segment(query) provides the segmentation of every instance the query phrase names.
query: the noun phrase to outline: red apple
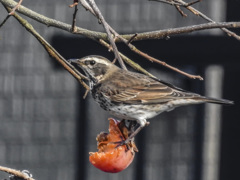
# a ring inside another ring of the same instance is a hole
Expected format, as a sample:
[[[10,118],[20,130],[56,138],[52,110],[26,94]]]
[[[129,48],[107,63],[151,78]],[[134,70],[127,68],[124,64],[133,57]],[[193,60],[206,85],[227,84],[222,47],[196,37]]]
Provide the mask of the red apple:
[[[90,155],[89,159],[92,164],[97,168],[105,172],[116,173],[121,171],[125,169],[130,165],[134,158],[136,147],[134,143],[132,142],[127,145],[123,145],[119,146],[116,142],[120,142],[126,139],[126,128],[122,128],[121,130],[119,125],[118,127],[119,122],[111,118],[109,120],[109,133],[103,133],[105,132],[100,133],[97,137],[98,145],[98,152],[91,152]]]

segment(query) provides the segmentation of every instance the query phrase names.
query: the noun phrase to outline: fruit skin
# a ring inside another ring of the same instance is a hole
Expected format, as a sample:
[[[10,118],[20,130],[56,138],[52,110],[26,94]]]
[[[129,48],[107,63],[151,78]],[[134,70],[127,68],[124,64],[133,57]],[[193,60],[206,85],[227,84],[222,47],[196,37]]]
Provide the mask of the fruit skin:
[[[103,133],[105,132],[100,133],[97,137],[98,145],[98,152],[92,153],[91,151],[89,159],[92,164],[97,168],[105,172],[114,173],[120,172],[121,171],[125,169],[131,164],[133,160],[135,155],[134,149],[131,144],[130,146],[124,145],[116,147],[118,145],[113,142],[119,142],[126,139],[122,132],[126,129],[120,129],[118,125],[119,123],[118,121],[111,118],[109,120],[109,133]]]
[[[131,163],[133,161],[134,155],[133,156],[131,152],[129,149],[126,153],[126,148],[121,146],[116,149],[113,149],[113,151],[104,153],[105,152],[91,154],[89,158],[91,163],[97,168],[105,172],[116,173],[121,171],[127,168]]]

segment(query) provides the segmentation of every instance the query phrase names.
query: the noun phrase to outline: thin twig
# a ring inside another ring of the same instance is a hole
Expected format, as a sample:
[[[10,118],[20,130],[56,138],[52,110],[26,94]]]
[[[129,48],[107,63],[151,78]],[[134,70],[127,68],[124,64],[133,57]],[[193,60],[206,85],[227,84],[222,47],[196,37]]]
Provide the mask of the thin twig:
[[[216,22],[201,12],[191,6],[191,5],[199,2],[202,0],[195,1],[188,3],[184,2],[186,1],[180,0],[169,0],[171,1],[164,0],[166,1],[162,0],[149,0],[151,1],[155,1],[165,3],[172,5],[176,5],[185,7],[187,9],[194,14],[201,17],[202,18],[208,21],[214,23],[218,23]],[[237,39],[238,40],[240,40],[240,36],[233,32],[223,27],[224,28],[219,28],[226,33],[227,33],[227,35],[231,36]]]
[[[135,38],[136,38],[138,34],[136,32],[127,42],[127,44],[131,43],[134,39]]]
[[[24,173],[22,172],[11,168],[0,166],[0,171],[2,171],[15,176],[26,180],[34,180],[34,179],[28,176]]]
[[[46,50],[49,54],[51,56],[57,60],[63,67],[79,81],[86,90],[86,91],[83,98],[86,98],[87,95],[90,90],[89,86],[83,81],[83,79],[88,80],[88,78],[80,73],[77,69],[73,66],[60,55],[47,41],[33,28],[33,26],[24,19],[17,14],[15,13],[12,15],[17,19],[19,23],[23,25],[27,30],[29,32],[35,37]],[[9,12],[10,10],[10,9],[6,7],[5,7]]]
[[[181,16],[186,17],[187,17],[187,13],[186,15],[181,9],[179,5],[174,5],[177,10],[181,15]]]
[[[113,49],[114,54],[115,56],[118,60],[120,65],[123,69],[127,70],[127,69],[120,55],[119,54],[118,49],[116,45],[114,40],[110,31],[110,27],[106,21],[105,20],[99,9],[96,4],[94,0],[89,0],[89,4],[95,13],[97,18],[98,18],[103,25],[104,28],[108,36],[108,39]]]
[[[73,16],[72,25],[72,31],[73,33],[76,32],[76,17],[78,9],[77,5],[75,5]],[[77,3],[76,1],[75,3]]]
[[[27,31],[31,33],[40,43],[46,50],[49,54],[51,56],[57,60],[66,70],[70,73],[82,84],[85,89],[89,90],[89,86],[82,80],[85,79],[89,79],[83,75],[78,71],[76,70],[74,66],[73,66],[62,57],[47,41],[38,33],[28,21],[23,18],[16,13],[14,13],[13,16],[17,19],[19,23],[25,27]],[[4,7],[10,12],[11,9],[7,7]]]
[[[19,0],[19,1],[15,7],[13,8],[9,14],[9,15],[13,15],[15,12],[18,7],[19,9],[19,7],[21,4],[23,0]]]
[[[84,100],[87,96],[90,90],[91,89],[86,89],[85,93],[84,94],[83,98]]]
[[[123,38],[123,37],[118,34],[117,33],[115,30],[110,27],[111,32],[123,42],[127,45],[130,49],[131,50],[137,54],[143,57],[152,62],[154,62],[162,65],[170,69],[179,73],[188,77],[192,79],[196,79],[203,80],[203,78],[201,76],[197,75],[192,75],[176,68],[170,65],[165,62],[159,60],[145,53],[137,48],[132,44],[128,42],[129,41]]]
[[[71,8],[78,5],[79,0],[74,0],[72,5],[71,3],[69,6]]]
[[[181,6],[183,4],[179,3],[178,3],[172,0],[166,1],[168,0],[148,0],[150,1],[154,1],[163,3],[171,5],[177,5]]]
[[[159,60],[151,56],[150,56],[147,54],[140,51],[139,53],[138,51],[139,54],[147,59],[148,59],[153,62],[155,62],[164,66],[183,75],[184,75],[192,79],[196,79],[203,80],[203,78],[201,76],[197,75],[192,75],[181,70],[178,70],[180,69],[174,67],[170,65],[165,62]]]
[[[81,5],[88,11],[90,11],[95,17],[96,15],[94,11],[86,0],[80,0]]]
[[[203,78],[201,76],[197,75],[192,75],[181,70],[170,65],[163,61],[161,61],[141,51],[134,46],[135,45],[129,44],[130,49],[134,52],[149,60],[149,61],[157,63],[179,73],[188,77],[192,79],[196,79],[203,80]]]
[[[186,8],[192,12],[196,15],[197,15],[208,21],[214,23],[218,23],[216,22],[207,16],[191,6],[187,6]],[[240,36],[233,32],[225,28],[219,28],[226,33],[227,33],[228,36],[231,36],[237,39],[238,40],[240,40]]]
[[[112,64],[115,64],[117,60],[115,57],[114,60],[113,59]]]
[[[191,6],[202,1],[203,0],[198,0],[191,2],[187,3],[187,6]]]
[[[121,53],[119,53],[122,58],[124,61],[125,62],[129,65],[136,70],[145,74],[151,77],[156,77],[150,73],[143,68],[138,64],[133,61],[123,54]],[[109,49],[110,45],[105,41],[101,39],[99,39],[99,43],[103,45],[105,47]]]
[[[72,8],[78,5],[78,2],[74,2],[74,3],[69,5],[70,8]]]
[[[178,1],[179,0],[148,0],[150,1],[154,1],[163,3],[171,5],[183,6],[184,7],[190,6],[200,2],[201,1],[203,0],[197,0],[184,4],[183,3]]]
[[[8,14],[1,24],[0,23],[0,28],[3,26],[11,15]]]
[[[199,16],[208,21],[214,23],[218,23],[216,22],[201,12],[191,6],[188,6],[188,3],[185,2],[181,0],[177,0],[180,2],[186,5],[187,6],[186,8],[190,11],[194,13],[194,14]],[[240,40],[240,36],[233,32],[225,28],[221,28],[221,30],[225,32],[226,34],[227,32],[227,35],[231,36],[237,39],[238,40]]]

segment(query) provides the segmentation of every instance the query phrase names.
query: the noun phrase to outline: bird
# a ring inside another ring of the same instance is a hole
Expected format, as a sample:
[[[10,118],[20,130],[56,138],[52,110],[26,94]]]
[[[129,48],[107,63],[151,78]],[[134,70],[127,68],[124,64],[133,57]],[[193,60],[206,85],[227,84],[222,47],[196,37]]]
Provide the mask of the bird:
[[[229,100],[206,97],[195,93],[184,90],[169,83],[154,77],[147,76],[147,75],[122,69],[115,65],[111,61],[104,57],[96,55],[92,55],[81,58],[67,60],[73,65],[76,65],[81,68],[88,78],[91,93],[93,98],[100,106],[102,108],[118,118],[137,122],[138,126],[122,144],[127,144],[139,133],[141,129],[149,124],[148,120],[166,111],[170,111],[177,107],[187,105],[205,103],[211,103],[227,105],[231,105],[235,102]]]

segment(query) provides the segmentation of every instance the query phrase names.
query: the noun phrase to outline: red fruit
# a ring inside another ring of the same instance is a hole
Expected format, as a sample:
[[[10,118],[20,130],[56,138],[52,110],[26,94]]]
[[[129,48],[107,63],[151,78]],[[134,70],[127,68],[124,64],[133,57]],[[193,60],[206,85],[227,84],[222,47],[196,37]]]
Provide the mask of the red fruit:
[[[109,133],[103,133],[105,132],[100,133],[97,137],[98,145],[98,152],[93,153],[92,151],[90,154],[89,161],[97,168],[105,172],[117,173],[125,169],[130,165],[134,158],[135,152],[134,153],[135,147],[136,148],[134,143],[129,144],[128,147],[125,145],[120,146],[116,148],[117,144],[114,144],[114,142],[119,142],[126,139],[125,138],[122,132],[127,130],[125,129],[119,129],[118,124],[120,123],[119,122],[113,119],[109,119]]]

